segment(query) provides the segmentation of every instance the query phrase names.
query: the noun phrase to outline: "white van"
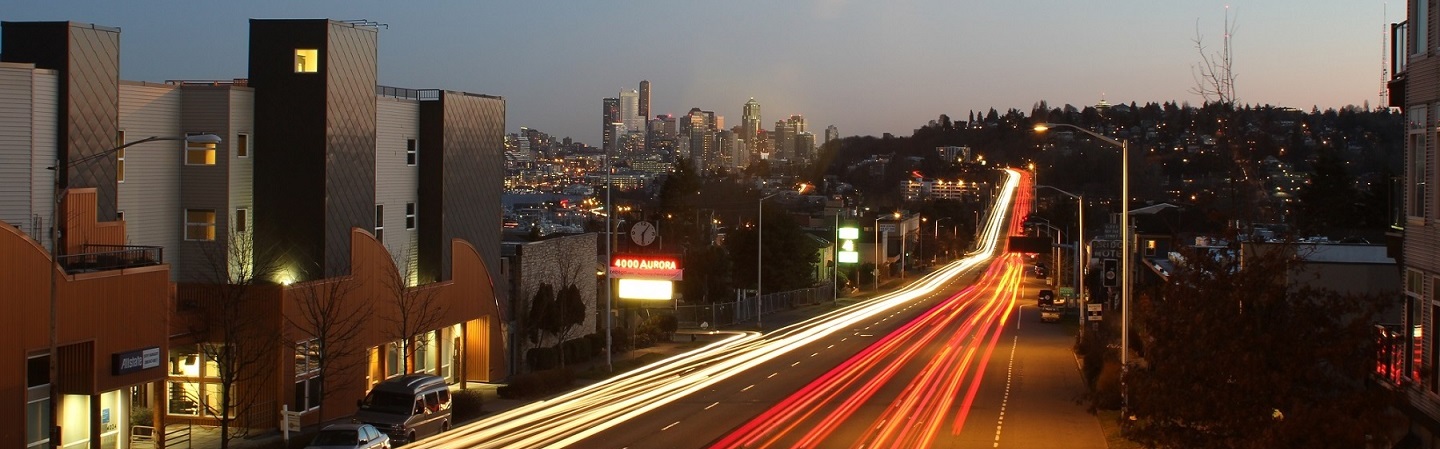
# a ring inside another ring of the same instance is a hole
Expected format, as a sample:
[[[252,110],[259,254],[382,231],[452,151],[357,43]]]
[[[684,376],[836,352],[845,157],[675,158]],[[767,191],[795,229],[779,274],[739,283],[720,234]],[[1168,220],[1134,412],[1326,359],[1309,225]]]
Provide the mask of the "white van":
[[[420,374],[411,374],[384,381],[379,384],[363,399],[359,401],[359,410],[353,420],[357,422],[370,424],[388,435],[394,444],[405,444],[449,430],[451,422],[451,401],[449,389],[443,378],[437,376]]]

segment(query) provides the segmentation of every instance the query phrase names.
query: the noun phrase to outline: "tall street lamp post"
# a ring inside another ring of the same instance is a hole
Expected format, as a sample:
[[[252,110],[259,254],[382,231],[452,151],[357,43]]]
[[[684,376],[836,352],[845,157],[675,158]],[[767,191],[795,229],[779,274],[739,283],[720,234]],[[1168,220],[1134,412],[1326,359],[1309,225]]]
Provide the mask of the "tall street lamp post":
[[[1077,195],[1055,187],[1046,185],[1038,185],[1036,189],[1047,188],[1077,200],[1077,243],[1075,248],[1076,256],[1075,268],[1074,268],[1076,292],[1079,304],[1084,304],[1083,285],[1082,279],[1083,273],[1082,269],[1084,236],[1084,221],[1083,216],[1084,204],[1083,195]],[[1083,328],[1084,313],[1080,313],[1082,328]]]
[[[762,288],[763,266],[763,201],[781,193],[777,192],[761,197],[758,201],[759,218],[757,221],[757,282],[756,294],[757,314],[757,327],[763,334],[763,323],[762,319],[763,311]]]
[[[58,350],[58,279],[55,271],[65,269],[59,258],[62,254],[59,229],[57,221],[58,213],[68,185],[62,185],[59,175],[61,166],[58,153],[55,159],[55,165],[46,168],[51,171],[54,190],[50,224],[50,233],[52,266],[50,270],[49,315],[49,391],[50,447],[59,448],[61,441],[61,429],[58,409],[59,393],[57,381],[59,375]],[[218,144],[223,140],[215,134],[200,134],[180,137],[162,136],[152,136],[123,144],[107,150],[67,162],[62,167],[68,168],[111,156],[120,151],[132,146],[155,141],[180,141],[210,144]]]
[[[877,215],[875,222],[875,238],[873,258],[874,262],[874,267],[872,275],[873,288],[878,294],[878,279],[880,272],[880,243],[882,235],[878,224],[882,217]]]
[[[1121,352],[1120,357],[1122,370],[1121,377],[1122,407],[1128,408],[1128,398],[1125,387],[1125,375],[1128,369],[1129,334],[1128,330],[1131,313],[1131,252],[1130,207],[1128,159],[1128,141],[1110,138],[1084,128],[1069,124],[1046,123],[1035,126],[1035,131],[1042,132],[1052,128],[1065,128],[1074,130],[1111,145],[1120,148],[1122,157],[1121,244],[1121,295],[1122,321]]]
[[[899,277],[903,280],[905,276],[905,269],[906,235],[904,227],[904,223],[901,219],[901,214],[898,210],[894,215],[896,223],[896,228],[900,236],[901,250],[898,257],[900,266]]]
[[[935,242],[938,246],[939,243],[938,236],[938,230],[940,222],[954,218],[952,217],[942,217],[935,220],[934,227],[934,234]],[[947,246],[946,254],[948,259],[948,244]],[[934,259],[932,256],[932,260]]]

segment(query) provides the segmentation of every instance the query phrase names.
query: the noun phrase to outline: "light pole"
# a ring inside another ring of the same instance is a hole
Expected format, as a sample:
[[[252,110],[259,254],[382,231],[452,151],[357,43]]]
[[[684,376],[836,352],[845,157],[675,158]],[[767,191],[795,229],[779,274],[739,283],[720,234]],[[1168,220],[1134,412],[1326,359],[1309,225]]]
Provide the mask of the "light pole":
[[[942,217],[935,220],[934,227],[934,237],[936,241],[935,243],[939,245],[938,234],[938,230],[940,222],[954,218],[952,217]],[[948,244],[946,254],[948,259]],[[932,260],[934,259],[932,256]]]
[[[898,210],[894,215],[896,222],[896,227],[900,237],[901,247],[901,251],[898,256],[900,265],[899,276],[903,281],[905,275],[905,256],[906,234],[904,228],[904,223],[901,219],[901,214]]]
[[[757,221],[757,284],[756,293],[757,315],[757,327],[763,334],[763,323],[762,319],[763,311],[763,302],[761,294],[762,290],[763,264],[763,201],[781,193],[777,192],[769,195],[762,196],[758,201],[759,217]]]
[[[1083,274],[1082,267],[1083,260],[1084,228],[1084,221],[1083,216],[1084,204],[1083,195],[1077,195],[1055,187],[1046,185],[1038,185],[1036,189],[1043,188],[1047,188],[1077,200],[1077,241],[1075,249],[1076,254],[1075,275],[1075,283],[1077,299],[1078,304],[1084,304],[1083,285],[1082,278]],[[1081,312],[1082,327],[1083,327],[1084,314]]]
[[[58,357],[58,278],[55,270],[65,270],[58,257],[62,254],[59,229],[57,221],[58,211],[68,185],[62,186],[59,175],[61,165],[58,153],[55,157],[55,165],[46,168],[51,170],[54,190],[50,224],[51,255],[52,265],[50,270],[49,339],[49,391],[50,447],[59,448],[61,441],[61,427],[59,423],[59,397],[57,383],[59,374]],[[160,136],[152,136],[131,142],[97,153],[66,162],[63,167],[68,168],[92,161],[111,156],[120,151],[132,146],[155,141],[180,141],[213,144],[218,144],[223,140],[215,134],[201,134],[180,137]]]
[[[880,249],[881,233],[878,224],[882,217],[877,215],[875,222],[875,240],[873,257],[874,261],[874,269],[872,279],[874,287],[873,290],[878,293],[878,279],[880,272],[880,266],[879,262],[880,258]]]
[[[615,211],[611,198],[611,192],[613,188],[610,164],[610,155],[611,149],[606,149],[604,159],[604,169],[606,173],[606,236],[606,261],[605,304],[606,308],[605,312],[606,364],[606,372],[613,372],[613,317],[614,312],[612,302],[613,291],[610,265],[613,263],[612,244],[611,234],[613,233],[612,220]]]
[[[1121,247],[1121,287],[1122,329],[1120,362],[1121,360],[1121,379],[1122,407],[1128,408],[1128,397],[1125,393],[1125,375],[1128,370],[1128,350],[1131,292],[1131,235],[1129,215],[1130,214],[1129,201],[1128,141],[1110,138],[1084,128],[1069,124],[1059,124],[1045,123],[1034,127],[1037,132],[1043,132],[1051,128],[1061,127],[1076,130],[1103,142],[1120,148],[1122,154]]]
[[[841,210],[837,208],[834,220],[834,238],[832,241],[832,256],[831,261],[833,270],[832,273],[832,305],[838,303],[838,265],[839,239],[838,226]]]

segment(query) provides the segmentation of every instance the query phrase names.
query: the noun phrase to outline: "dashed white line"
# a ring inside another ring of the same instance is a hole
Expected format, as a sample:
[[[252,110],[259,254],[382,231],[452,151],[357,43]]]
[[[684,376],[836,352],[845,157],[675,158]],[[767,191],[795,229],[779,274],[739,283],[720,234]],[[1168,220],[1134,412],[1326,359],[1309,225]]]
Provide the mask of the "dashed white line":
[[[751,385],[750,385],[741,390],[741,392],[744,392],[756,386],[753,384]]]
[[[720,402],[715,402],[704,408],[704,410],[708,410],[718,405],[719,403]]]
[[[773,373],[768,376],[767,375],[767,379],[773,378],[774,377],[778,375],[778,372],[774,373]]]
[[[1012,341],[1012,347],[1010,355],[1010,359],[1007,365],[1007,379],[1004,393],[997,422],[995,442],[993,447],[998,447],[1003,428],[1004,417],[1008,404],[1008,400],[1013,383],[1014,365],[1016,349],[1018,346],[1018,335],[1016,335]]]
[[[664,431],[669,429],[679,424],[681,422],[677,421],[673,423],[662,428],[661,431]]]

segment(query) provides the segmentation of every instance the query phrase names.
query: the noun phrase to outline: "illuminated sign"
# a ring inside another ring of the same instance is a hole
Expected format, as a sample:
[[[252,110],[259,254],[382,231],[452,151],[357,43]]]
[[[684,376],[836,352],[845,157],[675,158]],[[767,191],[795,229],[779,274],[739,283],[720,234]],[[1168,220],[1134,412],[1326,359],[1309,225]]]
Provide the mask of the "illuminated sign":
[[[683,280],[683,270],[679,258],[672,255],[652,255],[618,254],[613,257],[610,268],[611,277],[625,279]]]
[[[855,248],[855,240],[859,238],[859,228],[847,227],[837,229],[837,236],[840,242],[836,257],[838,263],[859,263],[859,255]]]
[[[673,300],[673,282],[666,280],[632,279],[618,279],[617,297],[621,299],[654,300]]]
[[[150,347],[144,349],[112,354],[112,375],[121,375],[148,369],[155,368],[160,366],[160,347]]]

